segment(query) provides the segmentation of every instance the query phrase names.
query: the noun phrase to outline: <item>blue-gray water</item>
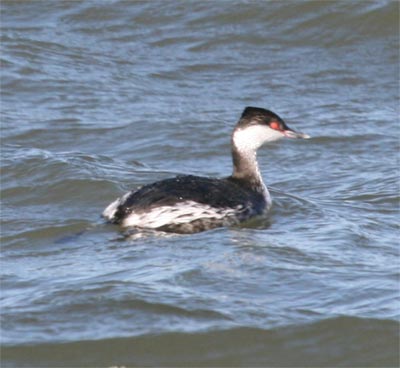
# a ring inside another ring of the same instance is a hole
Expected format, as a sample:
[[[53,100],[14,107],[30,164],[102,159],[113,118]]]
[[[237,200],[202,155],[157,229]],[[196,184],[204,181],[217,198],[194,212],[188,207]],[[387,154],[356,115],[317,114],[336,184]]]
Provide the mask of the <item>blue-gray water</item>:
[[[1,1],[1,200],[2,235],[1,268],[1,317],[2,367],[223,366],[397,366],[399,362],[399,58],[399,3],[395,1],[347,1],[337,2],[279,1],[144,1]],[[311,140],[277,142],[259,151],[260,167],[275,202],[268,223],[251,228],[218,229],[193,235],[161,237],[151,235],[127,239],[116,226],[104,224],[99,213],[116,197],[143,184],[182,173],[221,177],[231,173],[229,136],[244,107],[249,105],[271,109],[283,117],[291,127],[312,135]]]

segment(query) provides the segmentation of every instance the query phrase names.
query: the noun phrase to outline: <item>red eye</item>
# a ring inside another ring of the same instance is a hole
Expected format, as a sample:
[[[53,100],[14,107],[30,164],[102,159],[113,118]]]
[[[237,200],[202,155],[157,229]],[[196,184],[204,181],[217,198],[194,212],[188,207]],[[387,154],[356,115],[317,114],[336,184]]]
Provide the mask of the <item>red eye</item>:
[[[269,125],[272,129],[280,131],[281,130],[280,125],[277,121],[272,121]]]

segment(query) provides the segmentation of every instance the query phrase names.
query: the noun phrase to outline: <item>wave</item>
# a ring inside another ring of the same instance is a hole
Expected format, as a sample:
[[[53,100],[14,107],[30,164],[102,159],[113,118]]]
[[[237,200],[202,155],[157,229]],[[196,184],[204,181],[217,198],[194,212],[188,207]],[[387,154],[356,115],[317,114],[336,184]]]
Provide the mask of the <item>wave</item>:
[[[66,366],[70,367],[97,366],[251,366],[281,366],[292,367],[305,366],[309,367],[346,366],[380,367],[385,366],[398,366],[400,362],[398,345],[399,341],[399,325],[395,320],[363,319],[351,317],[338,317],[300,326],[284,327],[268,330],[257,328],[240,327],[224,330],[195,333],[172,333],[108,339],[34,345],[4,346],[2,350],[3,367],[45,367]]]

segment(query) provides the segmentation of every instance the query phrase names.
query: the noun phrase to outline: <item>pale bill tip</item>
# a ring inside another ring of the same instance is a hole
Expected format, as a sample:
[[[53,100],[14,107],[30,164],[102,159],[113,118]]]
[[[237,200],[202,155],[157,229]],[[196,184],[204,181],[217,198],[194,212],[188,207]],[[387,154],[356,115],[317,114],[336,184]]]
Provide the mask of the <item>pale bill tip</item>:
[[[310,136],[304,133],[292,131],[293,130],[285,130],[284,133],[285,136],[289,138],[298,138],[307,139],[311,138]]]

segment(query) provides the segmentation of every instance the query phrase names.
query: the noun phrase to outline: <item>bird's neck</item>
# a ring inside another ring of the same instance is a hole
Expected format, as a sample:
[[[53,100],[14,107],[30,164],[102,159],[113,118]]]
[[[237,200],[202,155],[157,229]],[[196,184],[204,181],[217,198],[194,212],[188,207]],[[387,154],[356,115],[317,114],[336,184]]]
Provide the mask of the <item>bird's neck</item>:
[[[256,149],[239,147],[232,141],[232,149],[233,169],[232,178],[241,182],[248,186],[252,189],[256,191],[264,194],[267,190],[259,170],[257,159],[257,153]]]

